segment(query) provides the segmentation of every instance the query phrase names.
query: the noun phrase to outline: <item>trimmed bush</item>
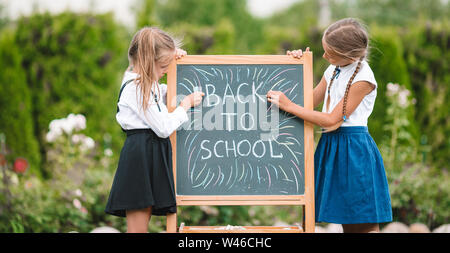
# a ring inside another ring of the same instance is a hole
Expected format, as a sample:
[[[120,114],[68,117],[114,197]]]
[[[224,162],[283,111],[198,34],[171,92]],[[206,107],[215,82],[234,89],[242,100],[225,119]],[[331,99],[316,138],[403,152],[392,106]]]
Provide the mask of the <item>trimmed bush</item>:
[[[374,72],[378,85],[376,103],[372,114],[369,120],[369,128],[374,139],[378,142],[386,137],[390,138],[390,136],[386,136],[387,132],[385,131],[383,126],[387,123],[385,115],[388,104],[386,96],[386,90],[387,84],[391,82],[395,83],[399,83],[406,87],[408,90],[412,91],[408,71],[404,57],[404,50],[398,32],[395,28],[387,27],[380,27],[374,26],[370,31],[372,45],[369,64]],[[411,124],[408,128],[408,130],[414,137],[418,141],[419,137],[418,129],[416,124]],[[409,107],[405,110],[408,120],[413,121],[414,115],[414,107]]]
[[[34,134],[35,129],[34,120],[35,115],[32,112],[32,95],[26,81],[26,73],[21,66],[22,60],[22,55],[18,46],[14,42],[13,31],[2,31],[2,35],[0,39],[0,53],[1,57],[0,64],[0,106],[1,110],[0,117],[0,133],[4,133],[6,138],[6,145],[9,152],[9,160],[19,157],[24,157],[30,162],[30,172],[40,174],[39,170],[41,155],[37,139]]]
[[[47,13],[41,14],[34,14],[29,17],[24,17],[18,20],[15,36],[15,42],[22,54],[21,65],[25,74],[25,81],[31,91],[32,111],[35,137],[39,142],[41,154],[45,154],[45,135],[48,130],[48,125],[51,120],[62,117],[70,113],[80,113],[91,119],[87,123],[87,133],[96,140],[102,140],[105,133],[113,135],[112,142],[117,148],[121,143],[123,138],[117,138],[120,134],[120,128],[115,121],[116,101],[122,74],[127,65],[126,48],[128,44],[128,37],[125,33],[123,28],[115,23],[111,14],[97,15],[65,12],[61,14],[53,16]]]
[[[402,40],[405,47],[405,55],[408,71],[411,76],[411,80],[412,88],[417,95],[416,114],[416,120],[422,132],[421,141],[421,145],[431,145],[431,150],[426,157],[427,161],[441,168],[449,168],[450,160],[449,152],[450,148],[450,117],[448,116],[450,104],[450,75],[449,71],[450,67],[450,24],[447,20],[437,23],[423,23],[407,30],[402,35]]]

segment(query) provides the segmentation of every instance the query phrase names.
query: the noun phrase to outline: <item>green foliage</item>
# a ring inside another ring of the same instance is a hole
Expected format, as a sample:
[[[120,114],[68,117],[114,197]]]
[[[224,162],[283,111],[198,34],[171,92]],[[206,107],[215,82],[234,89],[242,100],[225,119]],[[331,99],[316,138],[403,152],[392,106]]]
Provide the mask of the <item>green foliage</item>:
[[[273,16],[269,17],[267,21],[267,25],[272,25],[280,27],[293,26],[297,28],[304,27],[313,27],[317,26],[318,22],[317,18],[320,10],[320,5],[319,1],[309,0],[303,0],[295,3],[291,6],[285,10],[274,14]]]
[[[322,57],[324,52],[322,44],[323,29],[316,26],[310,26],[310,27],[301,25],[291,26],[273,26],[268,24],[264,28],[264,37],[265,37],[257,51],[258,54],[286,54],[287,50],[301,49],[305,50],[308,46],[310,49],[313,53],[313,57],[314,85],[316,85],[321,79],[325,70],[330,65]]]
[[[420,164],[413,165],[405,166],[401,172],[391,172],[389,176],[391,199],[395,220],[408,224],[419,222],[425,224],[432,229],[444,224],[448,224],[450,215],[449,208],[450,202],[448,197],[450,193],[450,179],[447,172],[443,172]]]
[[[31,172],[40,175],[39,171],[41,156],[37,139],[34,134],[35,126],[33,121],[32,106],[32,95],[26,81],[26,73],[21,66],[22,62],[22,55],[20,49],[14,42],[13,31],[3,30],[0,39],[0,53],[1,57],[0,64],[0,106],[1,110],[0,117],[0,133],[4,133],[6,137],[7,146],[10,152],[9,157],[10,160],[20,156],[26,158],[31,165]]]
[[[141,4],[135,9],[136,17],[136,24],[138,29],[139,29],[146,26],[152,26],[156,25],[155,10],[155,0],[143,0],[139,2]]]
[[[417,143],[411,134],[409,130],[412,120],[404,111],[413,106],[412,105],[410,91],[403,86],[396,84],[389,83],[386,89],[387,109],[385,112],[385,123],[382,127],[386,134],[382,139],[381,146],[383,153],[385,167],[392,171],[397,171],[402,170],[404,164],[408,162],[414,163],[419,161],[417,158],[418,149],[417,148]]]
[[[387,0],[380,1],[374,0],[359,0],[355,2],[353,10],[355,11],[350,13],[350,15],[364,18],[365,21],[369,23],[376,23],[380,25],[389,25],[393,24],[402,26],[415,23],[419,20],[441,20],[449,17],[449,5],[448,1],[434,0],[429,0],[425,1],[419,0],[403,0],[405,1]]]
[[[96,227],[108,225],[125,232],[126,228],[125,220],[107,215],[104,211],[105,205],[113,177],[110,167],[115,167],[115,159],[102,154],[102,149],[97,148],[91,149],[85,149],[81,142],[74,141],[74,136],[79,136],[81,132],[74,132],[70,134],[63,134],[51,143],[48,148],[48,165],[53,177],[49,179],[42,179],[31,174],[18,175],[12,171],[10,164],[0,167],[0,223],[0,232],[68,232],[72,231],[83,232],[89,232]]]
[[[168,29],[171,33],[176,35],[177,37],[182,38],[183,47],[188,53],[192,55],[199,54],[203,54],[211,48],[214,40],[213,37],[214,32],[214,28],[207,26],[192,25],[188,23],[181,23],[177,25]]]
[[[374,72],[378,84],[376,105],[369,121],[370,130],[375,140],[381,140],[386,133],[383,127],[387,122],[385,116],[387,106],[386,87],[389,82],[400,83],[411,91],[411,87],[409,75],[404,57],[404,49],[397,29],[390,27],[384,27],[374,26],[370,28],[371,44],[371,48],[369,64]],[[416,124],[409,124],[409,132],[414,135],[415,139],[418,140],[418,130]],[[401,112],[406,113],[409,121],[411,121],[414,117],[414,107],[408,107],[408,109]]]
[[[411,76],[411,84],[415,94],[417,94],[416,117],[417,123],[421,130],[422,138],[427,144],[431,145],[431,150],[428,161],[439,167],[448,168],[450,161],[449,151],[450,149],[450,119],[448,116],[448,112],[450,97],[450,75],[448,71],[450,68],[450,23],[445,21],[436,23],[423,23],[409,29],[402,35],[408,71]]]
[[[386,124],[384,128],[388,134],[380,145],[382,154],[387,172],[391,196],[391,202],[393,209],[395,219],[408,224],[419,222],[426,224],[431,228],[447,223],[450,216],[448,208],[450,204],[448,197],[450,194],[450,188],[448,172],[446,169],[442,170],[431,168],[421,162],[421,158],[419,154],[421,150],[417,149],[416,141],[410,133],[408,129],[413,122],[403,111],[413,106],[412,100],[409,90],[401,86],[392,83],[388,85],[387,99],[389,107],[386,112]]]
[[[8,23],[8,19],[4,14],[4,6],[0,5],[0,30]]]
[[[332,19],[335,20],[347,17],[353,17],[361,19],[367,24],[375,24],[383,26],[393,26],[391,25],[402,27],[412,26],[426,20],[437,21],[448,20],[450,9],[450,5],[449,1],[433,0],[424,1],[420,0],[406,0],[402,1],[392,0],[360,0],[356,1],[352,0],[329,0],[331,8]]]
[[[201,54],[232,54],[237,52],[234,45],[236,44],[236,37],[234,28],[229,19],[225,18],[219,22],[217,26],[206,26],[192,25],[188,23],[181,23],[169,29],[169,31],[182,39],[183,47],[190,55]]]
[[[231,54],[236,53],[236,38],[235,29],[229,18],[225,18],[220,20],[214,30],[213,35],[213,43],[212,47],[207,50],[205,54]]]
[[[286,54],[286,51],[301,46],[303,37],[302,33],[296,28],[290,27],[286,27],[286,28],[278,26],[266,25],[263,32],[265,39],[263,44],[262,42],[259,48],[258,47],[257,53],[262,54]]]
[[[19,19],[15,36],[15,42],[22,52],[22,65],[26,78],[26,82],[32,93],[31,99],[33,106],[32,111],[36,137],[39,141],[41,151],[45,154],[44,134],[47,130],[48,123],[53,119],[71,113],[81,113],[92,119],[87,123],[90,135],[97,140],[101,140],[104,133],[114,133],[113,136],[118,136],[120,129],[114,122],[115,108],[116,101],[112,98],[116,97],[121,75],[119,71],[121,65],[125,69],[127,41],[123,29],[114,22],[111,14],[100,15],[65,13],[54,16],[47,14],[37,14]],[[119,146],[119,140],[113,138],[113,144]]]
[[[157,10],[158,20],[163,27],[175,27],[179,25],[185,23],[196,26],[203,26],[214,27],[223,25],[223,19],[229,19],[234,28],[234,33],[238,39],[236,39],[235,49],[239,54],[251,53],[262,39],[262,22],[252,17],[247,10],[246,1],[236,0],[217,0],[213,1],[207,0],[169,0],[158,3]]]

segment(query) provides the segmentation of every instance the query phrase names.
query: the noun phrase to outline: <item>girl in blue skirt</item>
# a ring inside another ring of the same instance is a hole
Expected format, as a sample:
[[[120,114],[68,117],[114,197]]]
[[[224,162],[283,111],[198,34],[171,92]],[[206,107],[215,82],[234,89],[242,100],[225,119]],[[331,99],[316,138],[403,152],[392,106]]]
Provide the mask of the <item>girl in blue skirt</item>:
[[[130,66],[124,75],[119,95],[116,118],[127,137],[121,151],[118,165],[106,207],[105,212],[109,214],[127,218],[127,232],[147,232],[151,215],[163,215],[176,212],[176,202],[173,178],[171,145],[169,136],[188,119],[186,111],[193,106],[199,105],[204,95],[202,92],[196,92],[185,97],[174,111],[169,113],[166,104],[167,85],[159,85],[158,80],[167,72],[169,64],[175,59],[186,55],[185,51],[177,48],[173,39],[166,33],[158,28],[146,27],[138,31],[131,42],[128,52]]]
[[[392,212],[388,185],[382,158],[376,144],[368,132],[367,123],[369,117],[372,112],[377,94],[377,84],[372,71],[366,60],[368,54],[369,44],[368,32],[356,19],[348,18],[336,22],[327,28],[322,39],[322,45],[325,52],[322,57],[331,64],[326,70],[320,82],[314,89],[313,96],[314,108],[324,101],[322,112],[309,110],[293,103],[280,91],[269,91],[267,95],[268,101],[277,105],[281,109],[322,127],[324,131],[317,146],[314,157],[315,169],[315,214],[316,222],[324,222],[342,224],[345,232],[364,232],[379,231],[379,223],[392,222]],[[302,57],[302,49],[286,53],[296,58]]]

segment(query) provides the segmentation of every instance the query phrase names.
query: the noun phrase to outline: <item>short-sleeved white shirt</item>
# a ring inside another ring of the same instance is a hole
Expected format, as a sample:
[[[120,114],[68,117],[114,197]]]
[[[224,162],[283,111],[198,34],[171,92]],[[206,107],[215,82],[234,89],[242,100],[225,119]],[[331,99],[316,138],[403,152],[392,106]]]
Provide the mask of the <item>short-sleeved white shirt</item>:
[[[367,121],[373,110],[377,94],[377,84],[372,70],[366,61],[362,61],[360,70],[353,80],[352,85],[357,82],[362,81],[366,81],[376,86],[375,89],[370,93],[364,97],[360,104],[341,126],[367,126]],[[358,63],[357,61],[344,67],[340,67],[340,73],[338,74],[333,82],[330,92],[330,97],[329,114],[333,111],[336,105],[343,99],[347,84],[354,72]],[[324,75],[327,85],[327,91],[334,71],[337,66],[331,65],[325,71]],[[326,91],[323,105],[322,112],[326,112],[326,105],[328,96]]]
[[[145,112],[142,109],[140,87],[139,89],[133,80],[124,87],[120,98],[118,104],[119,111],[116,115],[116,120],[124,130],[139,129],[152,129],[159,138],[167,138],[179,127],[185,122],[189,120],[186,111],[179,105],[173,112],[169,113],[166,104],[166,100],[167,86],[158,84],[159,88],[161,92],[160,97],[163,99],[158,99],[158,104],[156,104],[154,95],[152,96],[149,102],[149,106]],[[124,75],[122,86],[127,80],[134,79],[138,76],[137,73],[127,71]]]

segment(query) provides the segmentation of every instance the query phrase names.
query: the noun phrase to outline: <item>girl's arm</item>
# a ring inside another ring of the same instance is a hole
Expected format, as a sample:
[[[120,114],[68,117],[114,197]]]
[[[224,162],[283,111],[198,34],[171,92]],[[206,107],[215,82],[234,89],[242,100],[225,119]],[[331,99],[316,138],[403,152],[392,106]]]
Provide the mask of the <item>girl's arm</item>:
[[[319,84],[314,88],[313,93],[313,101],[314,107],[312,108],[316,108],[318,105],[324,101],[325,92],[326,92],[327,85],[326,81],[324,77],[323,76]]]
[[[290,113],[304,120],[325,128],[328,128],[335,125],[342,120],[343,104],[343,98],[330,114],[307,109],[292,102],[280,91],[269,91],[267,95],[268,101],[277,105],[280,109]],[[347,115],[351,115],[361,102],[365,96],[371,92],[375,87],[368,82],[364,81],[354,83],[351,87],[349,91],[346,110],[347,110]]]

